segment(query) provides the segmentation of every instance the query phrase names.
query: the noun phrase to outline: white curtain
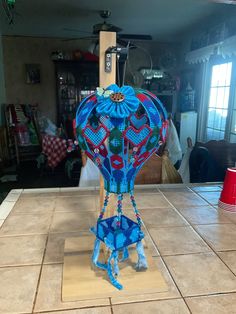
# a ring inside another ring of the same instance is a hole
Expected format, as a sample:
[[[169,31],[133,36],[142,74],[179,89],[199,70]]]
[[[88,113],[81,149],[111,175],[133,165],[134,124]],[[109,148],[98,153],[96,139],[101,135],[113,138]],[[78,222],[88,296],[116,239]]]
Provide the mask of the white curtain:
[[[98,167],[89,159],[91,158],[87,158],[86,165],[81,168],[81,172],[79,184],[79,187],[92,187],[99,186],[100,182],[100,173]]]
[[[218,45],[220,44],[215,44],[213,45],[208,46],[195,50],[191,51],[186,54],[185,60],[187,63],[194,64],[205,62],[209,61],[210,57],[215,54],[218,50]]]
[[[229,57],[236,55],[236,36],[233,36],[228,38],[221,42],[211,45],[195,50],[191,51],[186,54],[185,59],[186,62],[191,64],[195,64],[209,61],[210,57],[215,54],[224,57],[224,58]]]
[[[224,57],[233,57],[231,56],[236,55],[236,36],[232,36],[232,37],[227,38],[222,44],[220,48],[221,55]]]
[[[168,150],[169,155],[169,159],[170,159],[173,165],[175,165],[177,161],[182,159],[182,152],[178,135],[174,124],[172,120],[173,119],[170,119],[168,128],[166,144],[166,150]]]

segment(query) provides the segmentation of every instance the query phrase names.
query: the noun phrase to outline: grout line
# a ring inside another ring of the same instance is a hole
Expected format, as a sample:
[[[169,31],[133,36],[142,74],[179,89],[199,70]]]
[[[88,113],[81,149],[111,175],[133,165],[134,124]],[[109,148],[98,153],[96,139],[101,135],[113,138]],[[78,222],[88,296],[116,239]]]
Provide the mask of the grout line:
[[[39,274],[38,281],[36,287],[35,296],[33,302],[32,312],[34,312],[35,307],[36,303],[36,301],[38,293],[39,286],[41,278],[42,273],[43,263],[45,257],[46,249],[48,241],[48,235],[45,243],[45,247],[44,251],[41,265]]]
[[[154,247],[155,251],[160,255],[156,256],[154,257],[160,257],[161,255],[159,250],[155,244],[155,243],[151,236],[150,235],[149,231],[146,225],[143,223],[144,228],[148,236],[151,243]],[[144,236],[144,240],[145,242],[145,238]],[[146,237],[146,234],[145,235]]]
[[[125,302],[112,304],[113,308],[115,305],[115,307],[121,305],[137,304],[153,302],[165,301],[178,300],[184,299],[179,296],[180,297],[169,297],[158,299],[145,300],[137,301],[132,301],[128,302],[128,301]],[[160,293],[156,292],[157,295]],[[149,294],[150,293],[147,293],[147,297]]]
[[[207,294],[191,295],[185,296],[184,299],[194,298],[205,297],[218,296],[232,294],[236,294],[236,290],[234,291],[225,292],[211,293]]]
[[[195,232],[203,241],[210,249],[223,263],[230,271],[235,277],[236,275],[230,268],[223,260],[219,255],[215,249],[209,244],[207,240],[203,238],[203,236],[196,230],[196,226],[198,225],[194,225],[189,221],[188,220],[189,224]],[[202,252],[200,253],[195,253],[198,254],[206,254],[210,252]],[[182,217],[184,216],[178,211],[178,210],[175,206],[174,207]],[[190,254],[180,254],[183,255],[192,255]],[[171,256],[175,256],[178,254],[175,254]],[[221,224],[214,224],[217,225],[223,225]],[[166,198],[168,202],[170,201]],[[163,256],[160,253],[161,257]],[[198,194],[196,193],[194,192],[194,194]],[[210,202],[209,204],[212,206]],[[226,225],[228,225],[227,223]],[[217,210],[216,211],[217,213]]]
[[[52,265],[50,266],[57,265],[62,265],[63,263],[63,261],[56,261],[58,262],[54,261],[56,262],[45,262],[44,261],[43,266],[49,266]]]
[[[157,302],[167,301],[178,300],[183,300],[185,304],[184,298],[178,297],[174,297],[172,298],[165,298],[157,299],[147,300],[139,301],[135,301],[120,303],[112,304],[112,306],[117,307],[115,306],[120,306],[134,304],[150,303]],[[188,310],[189,309],[190,313],[191,314],[192,314],[192,313],[189,308],[187,305]]]
[[[40,314],[49,313],[59,313],[57,312],[63,313],[67,313],[71,311],[79,310],[80,312],[80,310],[93,309],[102,308],[106,308],[111,307],[108,305],[100,305],[96,306],[91,306],[75,307],[61,309],[47,310],[46,310],[34,312],[35,311],[30,312],[33,314],[40,313]],[[19,314],[23,314],[25,313],[21,313]],[[24,314],[28,314],[30,313],[26,313]],[[95,312],[90,312],[93,313]],[[73,302],[72,300],[71,302]]]
[[[37,236],[41,235],[44,236],[42,235],[47,235],[47,233],[43,233],[41,234],[16,234],[8,235],[0,236],[1,239],[1,237],[4,238],[11,238],[15,237],[13,238],[26,237],[33,236],[33,235]]]
[[[200,236],[200,237],[208,247],[212,250],[211,246],[209,245],[208,244],[203,237],[196,231],[198,230],[195,230],[194,226],[190,221],[185,218],[181,212],[179,212],[177,208],[173,205],[172,205],[173,207],[177,212],[188,224],[193,230],[194,231],[196,235]],[[164,196],[166,195],[163,195],[170,204],[172,203]]]
[[[181,256],[196,255],[201,254],[205,254],[205,255],[213,252],[209,251],[198,251],[200,252],[185,253],[165,254],[161,254],[160,252],[160,256],[164,258],[166,257]]]
[[[36,290],[34,299],[33,304],[32,311],[33,313],[36,305],[36,302],[38,294],[39,287],[41,279],[42,271],[44,264],[44,260],[46,255],[46,251],[49,238],[49,232],[53,219],[55,211],[56,203],[55,201],[54,206],[54,208],[51,215],[51,219],[50,223],[48,227],[48,231],[45,243],[45,246],[43,256],[41,263],[41,265],[38,280],[36,287]]]
[[[232,270],[229,267],[222,259],[212,247],[208,242],[208,241],[203,238],[197,231],[194,226],[194,225],[190,224],[192,223],[188,221],[183,216],[173,204],[169,201],[165,195],[161,192],[161,193],[163,196],[173,207],[180,215],[185,221],[187,221],[197,235],[199,236],[208,247],[223,263],[229,270],[234,276],[236,276]],[[163,256],[160,251],[160,257],[167,269],[179,292],[190,312],[191,313],[190,309],[183,296],[180,290],[171,273],[167,265],[162,257]],[[209,254],[209,252],[200,252],[198,253],[194,253],[197,254]],[[149,236],[152,238],[152,237],[148,229],[147,229]],[[193,255],[190,253],[188,254],[180,254],[178,255]],[[152,239],[154,243],[155,247],[157,247],[153,239]],[[174,255],[171,256],[177,256],[178,254],[174,254]],[[207,202],[211,205],[212,207],[211,203]],[[192,193],[196,194],[195,192]],[[201,197],[200,195],[199,197]],[[159,250],[158,251],[159,253]]]
[[[187,224],[186,226],[178,226],[181,227],[187,227],[191,226],[192,228],[192,224],[181,214],[183,213],[180,213],[176,207],[170,202],[166,196],[162,193],[162,195],[166,200],[172,207],[180,216]]]
[[[230,268],[226,263],[220,256],[218,253],[219,252],[215,250],[208,241],[201,236],[201,234],[198,235],[203,239],[203,241],[207,243],[207,244],[213,252],[221,261],[230,271],[236,278],[236,275]],[[193,227],[196,232],[197,232],[197,229],[196,231],[194,227]],[[222,252],[226,252],[228,251],[224,251]],[[228,225],[227,223],[226,225]]]
[[[167,225],[169,224],[163,225],[151,225],[147,223],[146,226],[147,228],[151,229],[155,229],[157,230],[162,229],[179,228],[183,228],[190,227],[190,225],[189,224],[181,225],[173,225],[175,224],[171,225],[173,224]]]
[[[15,265],[10,265],[0,266],[0,270],[3,268],[19,268],[36,266],[40,266],[42,264],[36,263],[38,264],[29,264]]]
[[[13,265],[2,265],[0,266],[0,270],[3,268],[19,268],[26,267],[39,266],[42,264],[40,263],[37,263],[33,264],[25,264],[17,265],[19,264]]]
[[[204,226],[211,225],[209,226],[216,225],[229,225],[233,224],[231,225],[235,224],[229,220],[229,222],[225,221],[227,222],[218,223],[214,222],[208,223],[195,223],[191,225],[193,226]]]
[[[165,261],[162,257],[161,254],[159,257],[162,262],[164,265],[166,269],[169,274],[169,275],[174,283],[179,293],[185,304],[189,310],[190,313],[192,313],[188,305],[184,299],[184,295],[183,297],[182,293],[175,280],[167,265]],[[149,235],[151,238],[153,242],[156,249],[157,251],[158,249],[158,248],[156,244],[154,242],[148,230],[147,230]]]
[[[182,225],[154,225],[156,226],[152,225],[147,225],[149,224],[145,225],[150,229],[157,229],[155,230],[163,229],[178,228],[183,228],[190,227],[189,222],[188,224]]]
[[[236,249],[231,249],[229,250],[225,250],[227,251],[222,250],[216,251],[219,253],[234,252],[236,252]]]
[[[204,242],[210,249],[223,263],[230,271],[235,277],[236,275],[230,268],[217,253],[217,252],[210,244],[207,240],[203,238],[203,236],[196,230],[196,226],[198,226],[193,224],[189,221],[188,222],[189,224],[193,229],[196,233]],[[178,211],[179,210],[175,208],[175,205],[174,207],[182,217],[184,216]],[[193,191],[193,193],[197,195],[198,194]],[[207,202],[211,205],[209,206],[212,206],[211,203]],[[217,225],[223,225],[221,224],[214,224]],[[207,254],[207,252],[204,253]],[[218,214],[217,210],[216,211]],[[226,225],[228,225],[227,223]],[[185,255],[184,253],[183,255]],[[172,256],[174,256],[173,254]]]
[[[17,237],[30,236],[43,235],[47,235],[47,233],[26,233],[28,234],[22,233],[18,234],[18,233],[16,234],[7,234],[3,235],[5,234],[0,234],[0,238],[8,238]]]
[[[213,206],[213,207],[218,205],[218,203],[215,205],[214,205],[209,201],[199,194],[199,193],[203,193],[201,192],[199,192],[193,191],[194,194],[199,197],[205,201],[211,206]],[[213,193],[217,191],[212,191],[212,193]],[[210,192],[211,193],[210,191],[206,192],[209,193]]]
[[[219,256],[209,244],[197,231],[193,226],[178,210],[167,198],[164,194],[160,191],[162,195],[167,201],[167,202],[171,204],[175,210],[179,213],[182,218],[189,223],[193,230],[203,241],[216,256],[221,260],[234,276],[236,276],[235,275],[231,269],[229,267]],[[191,314],[191,311],[180,290],[169,269],[165,261],[162,257],[162,254],[160,254],[160,258],[164,264],[177,288],[186,305],[190,312]],[[147,230],[149,235],[153,241],[156,248],[158,249],[158,248],[153,239],[148,229]],[[203,253],[201,251],[201,254],[207,254],[207,252]],[[172,255],[174,256],[178,255],[176,254]],[[186,254],[181,254],[184,255],[188,255]],[[200,253],[196,253],[194,254],[198,254]],[[195,192],[192,193],[196,194]],[[190,253],[189,255],[191,255]],[[159,253],[159,250],[158,251]],[[208,253],[209,255],[209,252]]]
[[[182,294],[182,293],[175,280],[166,263],[162,257],[160,253],[160,259],[165,266],[166,270],[168,271],[169,275],[174,283],[180,295],[188,309],[190,313],[192,313],[189,307]],[[159,252],[158,248],[153,239],[148,229],[147,230],[148,234],[151,239],[152,239],[154,247],[155,247],[158,252]],[[172,205],[162,192],[160,192],[162,196],[164,196],[164,197],[168,202],[169,203]]]
[[[111,299],[113,298],[109,297],[109,301],[110,305],[111,314],[114,314],[113,307]]]

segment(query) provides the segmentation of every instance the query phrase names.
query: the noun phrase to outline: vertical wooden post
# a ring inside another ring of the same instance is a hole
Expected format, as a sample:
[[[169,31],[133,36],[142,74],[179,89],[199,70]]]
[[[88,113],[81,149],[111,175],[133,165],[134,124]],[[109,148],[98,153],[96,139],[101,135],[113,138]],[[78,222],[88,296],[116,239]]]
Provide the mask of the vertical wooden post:
[[[117,55],[113,54],[112,59],[111,72],[109,73],[105,72],[105,53],[108,48],[112,46],[116,46],[116,33],[114,32],[107,32],[101,31],[99,34],[99,86],[104,88],[116,82],[116,56]],[[101,209],[103,205],[104,195],[104,182],[102,176],[100,176],[100,207]],[[114,195],[111,195],[107,210],[107,215],[112,215],[112,210],[114,213],[115,200]]]
[[[99,81],[100,87],[106,87],[111,84],[114,84],[116,81],[116,58],[115,54],[113,54],[112,59],[112,63],[111,72],[109,73],[105,72],[105,53],[108,48],[112,46],[116,46],[116,33],[114,32],[107,32],[101,31],[99,34]]]
[[[104,88],[112,84],[116,83],[116,55],[114,54],[112,55],[112,59],[111,72],[109,73],[105,72],[105,53],[108,48],[112,46],[116,46],[116,33],[114,32],[107,32],[101,31],[99,34],[99,86]],[[106,212],[105,217],[114,215],[114,209],[116,205],[115,195],[113,193],[110,197]],[[101,175],[100,178],[100,208],[102,208],[104,199],[104,181]],[[103,251],[105,256],[105,260],[107,257],[107,251],[103,246]]]

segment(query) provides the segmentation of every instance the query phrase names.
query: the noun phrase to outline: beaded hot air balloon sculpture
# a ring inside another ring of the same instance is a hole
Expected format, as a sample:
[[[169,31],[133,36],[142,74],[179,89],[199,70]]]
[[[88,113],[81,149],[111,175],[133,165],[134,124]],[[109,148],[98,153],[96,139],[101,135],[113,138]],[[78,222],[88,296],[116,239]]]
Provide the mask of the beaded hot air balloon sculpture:
[[[119,273],[119,268],[118,263],[126,260],[129,255],[128,249],[130,245],[136,244],[138,259],[136,266],[136,270],[145,269],[148,267],[142,242],[144,235],[141,229],[142,221],[136,205],[134,194],[134,184],[135,178],[142,166],[157,150],[162,143],[165,142],[168,123],[166,112],[162,104],[155,95],[147,91],[139,89],[134,89],[129,86],[118,87],[115,83],[104,89],[98,87],[96,93],[92,94],[80,103],[76,116],[76,126],[78,141],[81,148],[86,154],[98,167],[104,179],[104,187],[106,191],[104,203],[99,215],[96,226],[92,227],[91,230],[96,236],[92,258],[93,263],[98,267],[106,271],[111,283],[118,289],[123,289],[122,285],[118,282],[117,277]],[[129,193],[131,202],[137,222],[132,220],[123,214],[122,202],[124,193]],[[109,201],[110,192],[117,194],[117,216],[103,218]],[[104,242],[110,253],[108,260],[104,263],[98,262],[101,242]]]

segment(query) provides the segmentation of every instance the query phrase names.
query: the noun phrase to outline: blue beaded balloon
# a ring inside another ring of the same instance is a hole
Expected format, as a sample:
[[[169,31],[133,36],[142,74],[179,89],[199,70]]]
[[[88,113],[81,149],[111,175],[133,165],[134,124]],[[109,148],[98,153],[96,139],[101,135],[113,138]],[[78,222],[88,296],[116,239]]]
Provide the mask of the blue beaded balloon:
[[[76,126],[78,141],[81,148],[86,154],[98,167],[104,179],[104,185],[106,192],[103,209],[102,207],[98,220],[97,226],[92,229],[96,236],[93,258],[93,262],[99,267],[107,270],[111,283],[119,289],[122,289],[121,284],[114,278],[118,271],[118,252],[123,250],[123,260],[127,258],[128,254],[127,248],[130,244],[137,243],[138,259],[137,268],[147,267],[145,256],[141,241],[144,235],[141,229],[141,219],[137,209],[133,193],[135,177],[143,165],[166,139],[166,134],[168,125],[166,112],[162,104],[155,95],[147,91],[126,86],[120,88],[114,84],[105,89],[97,88],[97,92],[91,95],[80,103],[76,116]],[[122,205],[123,193],[130,192],[130,199],[137,219],[137,223],[122,214]],[[115,193],[118,195],[117,200],[117,216],[107,218],[103,219],[104,215],[109,199],[109,193]],[[99,249],[102,240],[112,252],[106,265],[98,262]]]

